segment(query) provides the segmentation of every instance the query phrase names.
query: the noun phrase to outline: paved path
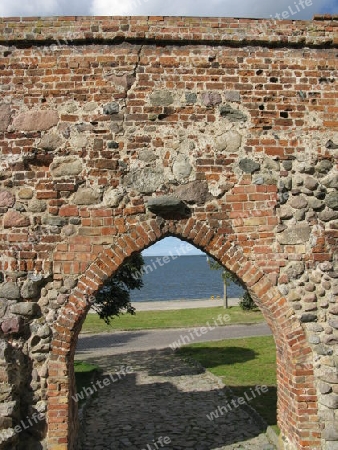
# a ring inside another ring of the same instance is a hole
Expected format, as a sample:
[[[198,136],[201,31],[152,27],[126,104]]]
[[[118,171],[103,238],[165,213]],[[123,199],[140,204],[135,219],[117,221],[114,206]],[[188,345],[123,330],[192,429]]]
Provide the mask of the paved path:
[[[94,335],[90,334],[86,334],[80,335],[77,347],[77,358],[81,359],[98,355],[114,355],[132,351],[138,351],[167,348],[179,341],[184,344],[203,342],[242,337],[271,335],[271,331],[266,323],[258,323],[260,324],[232,325],[216,327],[205,334],[201,334],[201,328],[166,329],[158,330],[124,331],[118,331],[111,333],[103,333]]]
[[[225,387],[219,378],[204,370],[196,364],[180,359],[169,349],[121,354],[117,356],[96,356],[87,360],[101,366],[104,370],[101,380],[102,389],[98,389],[97,396],[91,400],[91,404],[87,409],[84,421],[81,450],[231,450],[235,449],[256,450],[271,450],[275,448],[267,440],[262,422],[259,417],[250,407],[249,403],[241,406],[234,399],[229,389]],[[226,407],[225,412],[212,420],[207,416],[221,406]],[[125,367],[130,373],[126,375],[121,374],[121,366]],[[229,406],[231,399],[236,403]],[[115,375],[120,370],[120,376]]]
[[[220,298],[214,299],[205,299],[185,300],[187,299],[165,301],[145,302],[132,302],[132,306],[136,308],[137,311],[162,310],[173,310],[182,309],[201,308],[216,307],[223,306],[224,300]],[[228,306],[238,306],[240,299],[236,298],[228,298]]]
[[[96,385],[97,394],[91,400],[84,416],[81,450],[232,450],[236,449],[253,450],[271,450],[275,448],[268,441],[264,432],[265,428],[259,416],[251,409],[249,404],[231,406],[232,394],[219,378],[206,371],[198,364],[178,358],[169,346],[175,341],[190,338],[192,343],[229,338],[272,334],[265,323],[252,325],[231,325],[217,328],[197,338],[196,333],[200,328],[138,331],[95,335],[80,335],[76,357],[98,365],[103,369],[100,385]],[[226,406],[226,412],[211,420],[207,416],[221,406]]]

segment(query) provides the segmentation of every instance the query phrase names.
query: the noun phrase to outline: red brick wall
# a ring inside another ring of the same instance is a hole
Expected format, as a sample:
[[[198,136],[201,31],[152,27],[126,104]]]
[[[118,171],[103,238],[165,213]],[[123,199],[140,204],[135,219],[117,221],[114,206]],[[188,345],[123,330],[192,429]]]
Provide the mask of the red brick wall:
[[[273,330],[277,348],[278,396],[278,421],[290,449],[322,449],[326,444],[321,432],[329,421],[322,405],[319,410],[316,384],[319,374],[314,372],[314,348],[308,340],[312,332],[304,317],[327,326],[330,317],[324,304],[313,306],[290,297],[294,289],[286,268],[296,262],[303,262],[305,276],[319,270],[327,277],[335,273],[334,258],[337,248],[337,227],[334,208],[328,207],[318,190],[303,187],[310,177],[322,185],[321,180],[336,174],[336,151],[328,143],[338,144],[337,43],[337,17],[318,17],[314,22],[304,22],[211,18],[59,18],[42,20],[12,18],[0,20],[1,125],[1,189],[10,195],[0,209],[2,252],[1,268],[10,282],[12,272],[53,273],[52,280],[41,293],[41,314],[54,330],[49,358],[48,393],[44,397],[48,404],[48,449],[73,449],[76,431],[76,412],[69,400],[74,389],[72,367],[77,337],[88,308],[88,299],[131,253],[142,250],[165,236],[177,236],[206,251],[239,276],[247,286]],[[149,197],[169,196],[181,197],[190,209],[190,218],[178,212],[158,216],[148,209]],[[181,189],[195,182],[203,191],[204,199],[187,200]],[[330,342],[320,335],[322,341],[329,349],[338,342],[336,328],[330,327]],[[67,291],[65,280],[70,277],[79,277],[76,287]],[[257,168],[244,170],[243,163],[258,164]],[[107,200],[108,191],[120,197],[115,201]],[[331,184],[325,193],[326,197],[335,193]],[[327,287],[326,298],[335,292]],[[107,112],[107,104],[116,111]],[[291,207],[291,215],[282,210]]]

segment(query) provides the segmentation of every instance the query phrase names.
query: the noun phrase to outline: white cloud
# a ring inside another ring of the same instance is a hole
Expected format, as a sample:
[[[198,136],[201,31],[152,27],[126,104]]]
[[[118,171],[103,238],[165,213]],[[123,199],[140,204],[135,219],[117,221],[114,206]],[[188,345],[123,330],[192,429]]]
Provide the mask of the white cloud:
[[[295,19],[311,19],[315,13],[329,12],[334,13],[338,12],[337,0],[280,0],[276,3],[269,0],[242,0],[238,1],[230,0],[173,0],[167,1],[157,0],[34,0],[0,0],[0,16],[37,16],[60,15],[152,15],[195,16],[256,17],[268,18],[289,10],[289,6],[296,12],[296,5],[301,1],[306,1],[312,5],[303,8],[299,6],[300,11],[290,18]]]
[[[0,16],[5,17],[14,16],[12,17],[23,16],[46,16],[51,15],[57,10],[58,4],[58,0],[32,0],[26,1],[18,0],[2,1],[0,7]]]
[[[305,0],[281,0],[277,3],[270,0],[241,0],[239,3],[232,0],[173,0],[166,2],[159,0],[118,0],[92,0],[92,4],[90,12],[94,15],[163,15],[216,16],[239,17],[275,17],[276,13],[280,14],[284,11],[290,11],[289,6],[295,14],[290,14],[290,18],[297,19],[311,19],[314,14],[325,10],[332,11],[332,5],[336,5],[336,0],[306,0],[308,7],[305,3]],[[298,3],[303,1],[303,4]]]

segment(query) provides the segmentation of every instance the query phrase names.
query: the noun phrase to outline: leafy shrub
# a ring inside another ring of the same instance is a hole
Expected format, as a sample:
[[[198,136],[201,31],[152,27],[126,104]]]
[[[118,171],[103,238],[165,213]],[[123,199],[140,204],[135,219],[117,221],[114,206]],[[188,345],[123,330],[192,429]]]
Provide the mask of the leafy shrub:
[[[245,292],[243,296],[241,302],[240,300],[239,304],[242,310],[253,310],[257,308],[257,307],[253,300],[248,292]]]

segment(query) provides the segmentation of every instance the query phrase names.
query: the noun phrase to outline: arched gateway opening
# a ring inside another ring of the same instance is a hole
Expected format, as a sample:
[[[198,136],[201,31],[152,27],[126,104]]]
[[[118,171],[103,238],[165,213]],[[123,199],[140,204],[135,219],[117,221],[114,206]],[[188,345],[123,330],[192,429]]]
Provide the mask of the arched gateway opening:
[[[80,279],[67,304],[63,307],[55,327],[56,333],[54,337],[50,364],[49,391],[48,440],[50,448],[72,449],[76,440],[77,428],[77,405],[71,398],[74,393],[74,381],[73,364],[78,335],[89,308],[88,298],[96,292],[110,275],[134,252],[141,251],[164,237],[171,235],[185,240],[204,251],[221,263],[224,267],[233,272],[243,281],[262,312],[273,333],[277,349],[278,425],[290,448],[319,448],[318,435],[318,424],[316,420],[317,406],[312,365],[312,355],[303,330],[299,322],[292,313],[286,300],[272,284],[270,279],[251,261],[247,259],[238,245],[227,241],[227,236],[216,233],[209,227],[196,219],[191,218],[183,221],[169,221],[153,220],[138,224],[131,233],[127,233],[116,240],[115,244],[98,255],[92,255],[94,260]]]

